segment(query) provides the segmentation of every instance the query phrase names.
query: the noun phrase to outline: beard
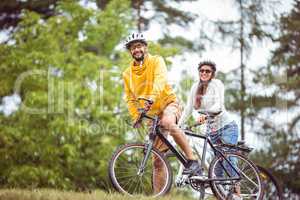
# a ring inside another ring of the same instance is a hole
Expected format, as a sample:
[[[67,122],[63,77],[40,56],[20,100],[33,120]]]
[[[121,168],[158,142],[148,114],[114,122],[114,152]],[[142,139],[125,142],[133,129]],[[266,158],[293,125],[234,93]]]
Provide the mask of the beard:
[[[140,57],[134,57],[135,60],[139,62],[144,60],[144,54]]]
[[[139,62],[144,60],[144,53],[143,52],[139,53],[141,54],[141,56],[137,56],[133,55],[132,56],[135,60]]]

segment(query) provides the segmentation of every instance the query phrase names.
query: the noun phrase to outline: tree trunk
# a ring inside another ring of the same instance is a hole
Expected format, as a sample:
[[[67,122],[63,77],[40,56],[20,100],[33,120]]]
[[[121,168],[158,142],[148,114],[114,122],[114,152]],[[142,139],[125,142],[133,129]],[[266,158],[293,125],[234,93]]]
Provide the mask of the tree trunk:
[[[142,1],[143,0],[137,0],[137,27],[139,32],[141,32],[142,26],[141,10]]]
[[[245,138],[245,127],[244,129],[245,121],[245,88],[244,71],[245,67],[244,62],[244,40],[244,22],[243,15],[244,11],[243,8],[243,4],[242,0],[239,0],[241,17],[240,22],[240,62],[241,75],[240,84],[241,88],[240,92],[241,96],[241,105],[240,109],[241,125],[241,139],[244,140]]]

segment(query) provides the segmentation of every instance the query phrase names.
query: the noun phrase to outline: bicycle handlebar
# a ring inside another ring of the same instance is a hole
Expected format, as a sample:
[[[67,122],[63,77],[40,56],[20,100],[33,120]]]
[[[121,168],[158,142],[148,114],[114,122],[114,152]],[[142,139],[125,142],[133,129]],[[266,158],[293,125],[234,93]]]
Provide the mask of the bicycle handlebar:
[[[138,100],[143,100],[147,102],[151,105],[154,103],[153,100],[141,97],[138,97]]]
[[[198,111],[199,114],[201,114],[205,115],[205,120],[208,120],[207,124],[208,123],[212,123],[213,122],[213,118],[220,114],[221,114],[222,111],[216,112],[210,112],[202,111]],[[189,126],[185,129],[190,130],[193,128],[201,125],[205,123],[198,123],[198,122],[194,124],[190,126]]]
[[[142,119],[146,114],[154,102],[153,101],[153,100],[141,97],[138,97],[138,100],[142,100],[147,102],[150,106],[148,110],[147,110],[144,108],[138,108],[138,111],[140,115],[139,116],[133,125],[134,128],[137,128],[138,124],[140,123]]]
[[[210,112],[202,111],[198,111],[199,114],[205,115],[205,120],[208,120],[208,123],[212,123],[213,122],[213,118],[222,113],[222,111],[216,112]],[[187,127],[187,130],[191,130],[193,128],[201,125],[205,123],[197,123],[199,122],[196,123],[192,125]]]

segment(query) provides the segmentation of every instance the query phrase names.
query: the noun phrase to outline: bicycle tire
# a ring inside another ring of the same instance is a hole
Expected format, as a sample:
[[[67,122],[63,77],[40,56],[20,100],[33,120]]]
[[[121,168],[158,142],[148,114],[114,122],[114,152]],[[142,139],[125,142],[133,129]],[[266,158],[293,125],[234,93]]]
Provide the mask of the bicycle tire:
[[[258,170],[255,164],[244,156],[240,154],[232,152],[226,152],[226,157],[235,160],[237,168],[243,178],[240,182],[238,182],[241,192],[241,197],[245,200],[249,199],[254,200],[261,200],[263,196],[263,190],[261,178]],[[210,181],[210,185],[213,192],[216,197],[221,200],[226,200],[230,194],[232,194],[233,185],[236,184],[234,181]],[[214,178],[218,177],[214,174],[217,172],[217,164],[225,162],[221,156],[216,156],[212,161],[209,167],[209,178]]]
[[[146,165],[145,172],[141,175],[137,175],[138,167],[144,158],[145,150],[145,144],[141,143],[132,143],[120,146],[114,153],[109,163],[109,177],[111,181],[113,186],[116,190],[120,192],[131,196],[138,195],[142,195],[156,197],[161,196],[167,193],[170,189],[172,185],[172,171],[168,161],[164,157],[156,148],[152,148],[150,157]],[[165,172],[164,177],[165,177],[161,185],[160,191],[155,191],[153,184],[153,173],[155,169],[153,165],[153,159],[160,159],[162,168],[160,170]],[[149,177],[145,176],[149,175]]]
[[[283,194],[281,186],[276,178],[272,174],[269,170],[259,165],[257,165],[257,167],[260,172],[260,174],[262,181],[264,189],[264,193],[263,200],[283,200]]]

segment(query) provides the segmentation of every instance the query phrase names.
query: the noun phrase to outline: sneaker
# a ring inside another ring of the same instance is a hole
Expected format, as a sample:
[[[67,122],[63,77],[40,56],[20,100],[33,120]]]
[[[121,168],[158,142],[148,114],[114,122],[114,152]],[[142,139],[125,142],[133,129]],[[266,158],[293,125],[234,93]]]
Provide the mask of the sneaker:
[[[194,176],[201,176],[202,174],[202,170],[197,160],[190,160],[189,163],[189,167],[188,167],[183,170],[183,174],[186,174]]]

